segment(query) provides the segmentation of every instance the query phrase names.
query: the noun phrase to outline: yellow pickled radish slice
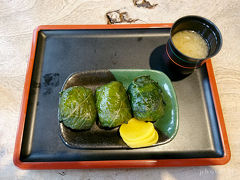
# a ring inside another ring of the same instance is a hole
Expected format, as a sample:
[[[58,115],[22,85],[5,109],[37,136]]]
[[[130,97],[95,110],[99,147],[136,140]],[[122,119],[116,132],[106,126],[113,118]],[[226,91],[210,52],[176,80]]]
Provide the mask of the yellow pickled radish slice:
[[[158,139],[158,134],[153,125],[151,122],[148,122],[140,121],[134,118],[128,121],[128,124],[122,124],[119,131],[122,138],[127,145],[132,148],[138,148],[143,147],[150,146],[153,144],[157,143]]]
[[[134,140],[130,140],[122,138],[125,139],[123,140],[129,143],[133,142],[131,143],[133,143],[142,141],[140,142],[145,143],[150,141],[154,141],[153,140],[155,137],[155,133],[153,130],[153,133],[149,136],[143,139]]]
[[[132,142],[128,141],[127,141],[123,139],[125,143],[129,146],[133,148],[142,147],[150,146],[151,145],[156,143],[158,139],[158,133],[155,131],[152,136],[152,137],[144,139],[145,140],[135,141],[136,142],[130,141]]]
[[[142,140],[154,134],[154,129],[155,131],[153,124],[150,122],[148,122],[140,121],[134,118],[133,118],[128,121],[128,124],[122,124],[119,131],[122,138],[128,141],[137,141]]]
[[[147,142],[143,143],[142,141],[136,141],[135,143],[131,142],[128,143],[126,142],[127,145],[132,148],[137,148],[150,146],[157,143],[158,139],[158,134],[155,129],[154,137],[152,141]]]

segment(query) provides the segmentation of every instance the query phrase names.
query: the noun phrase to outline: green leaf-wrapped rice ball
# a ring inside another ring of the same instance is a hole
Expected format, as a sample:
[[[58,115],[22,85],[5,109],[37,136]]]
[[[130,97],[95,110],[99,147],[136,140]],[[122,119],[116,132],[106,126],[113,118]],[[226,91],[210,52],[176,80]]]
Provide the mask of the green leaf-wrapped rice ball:
[[[126,91],[121,82],[115,81],[113,81],[109,83],[98,88],[97,87],[96,94],[96,99],[97,99],[96,103],[99,119],[100,124],[102,127],[111,128],[116,127],[124,123],[128,122],[131,118],[132,117],[131,113],[131,109],[130,105]]]
[[[127,92],[129,94],[131,107],[132,107],[133,115],[136,119],[146,121],[156,121],[160,119],[164,113],[164,105],[162,96],[161,89],[157,82],[153,81],[150,77],[151,76],[140,76],[133,80],[129,86]]]
[[[97,112],[95,104],[95,100],[92,92],[91,89],[79,86],[75,86],[67,89],[60,93],[59,105],[58,114],[60,123],[61,121],[66,126],[72,129],[79,130],[83,130],[90,129],[95,121],[97,116]]]

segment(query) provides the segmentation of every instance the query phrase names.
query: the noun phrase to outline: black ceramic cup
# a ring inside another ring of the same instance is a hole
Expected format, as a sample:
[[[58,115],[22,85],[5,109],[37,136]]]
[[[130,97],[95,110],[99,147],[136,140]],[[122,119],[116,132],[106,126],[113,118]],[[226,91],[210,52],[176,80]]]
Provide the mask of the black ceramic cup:
[[[205,18],[197,16],[186,16],[177,20],[173,25],[170,32],[170,37],[167,43],[166,48],[166,52],[168,57],[171,61],[172,65],[175,68],[173,69],[178,71],[182,74],[191,74],[194,70],[195,69],[201,67],[202,64],[208,59],[214,56],[220,51],[222,44],[222,37],[220,32],[216,25],[209,20]],[[208,54],[206,58],[202,59],[193,58],[185,55],[178,50],[174,45],[172,41],[172,36],[178,32],[184,30],[189,30],[194,31],[201,35],[206,42],[208,46]]]

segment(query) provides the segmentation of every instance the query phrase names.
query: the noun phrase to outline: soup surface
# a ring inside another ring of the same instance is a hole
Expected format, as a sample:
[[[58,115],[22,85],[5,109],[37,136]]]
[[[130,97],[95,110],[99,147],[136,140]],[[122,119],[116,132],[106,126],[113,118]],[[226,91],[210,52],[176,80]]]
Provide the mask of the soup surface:
[[[193,58],[202,59],[207,57],[208,53],[208,46],[206,42],[202,37],[202,36],[195,32],[196,31],[187,30],[183,30],[185,31],[180,31],[173,35],[172,40],[174,44],[174,45],[179,51],[185,55]]]

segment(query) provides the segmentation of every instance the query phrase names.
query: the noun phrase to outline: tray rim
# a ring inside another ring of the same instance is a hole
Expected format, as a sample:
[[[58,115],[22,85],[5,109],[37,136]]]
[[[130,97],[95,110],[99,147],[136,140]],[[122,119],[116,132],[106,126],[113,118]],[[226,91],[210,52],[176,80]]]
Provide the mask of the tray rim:
[[[17,129],[14,152],[13,157],[13,163],[18,167],[22,169],[79,169],[102,168],[128,168],[151,167],[163,167],[186,166],[195,166],[218,165],[223,165],[229,162],[231,155],[223,114],[220,101],[213,69],[211,59],[206,60],[206,66],[207,70],[212,94],[218,122],[221,139],[223,146],[224,153],[223,157],[215,158],[202,158],[180,159],[160,159],[138,160],[123,160],[79,161],[64,161],[42,162],[25,162],[21,161],[20,157],[22,142],[23,135],[29,95],[31,81],[36,49],[37,44],[38,34],[41,30],[66,30],[89,29],[132,29],[155,28],[171,28],[173,23],[162,23],[158,24],[129,24],[107,25],[42,25],[37,27],[33,32],[31,51],[27,69],[23,91],[18,129]]]

